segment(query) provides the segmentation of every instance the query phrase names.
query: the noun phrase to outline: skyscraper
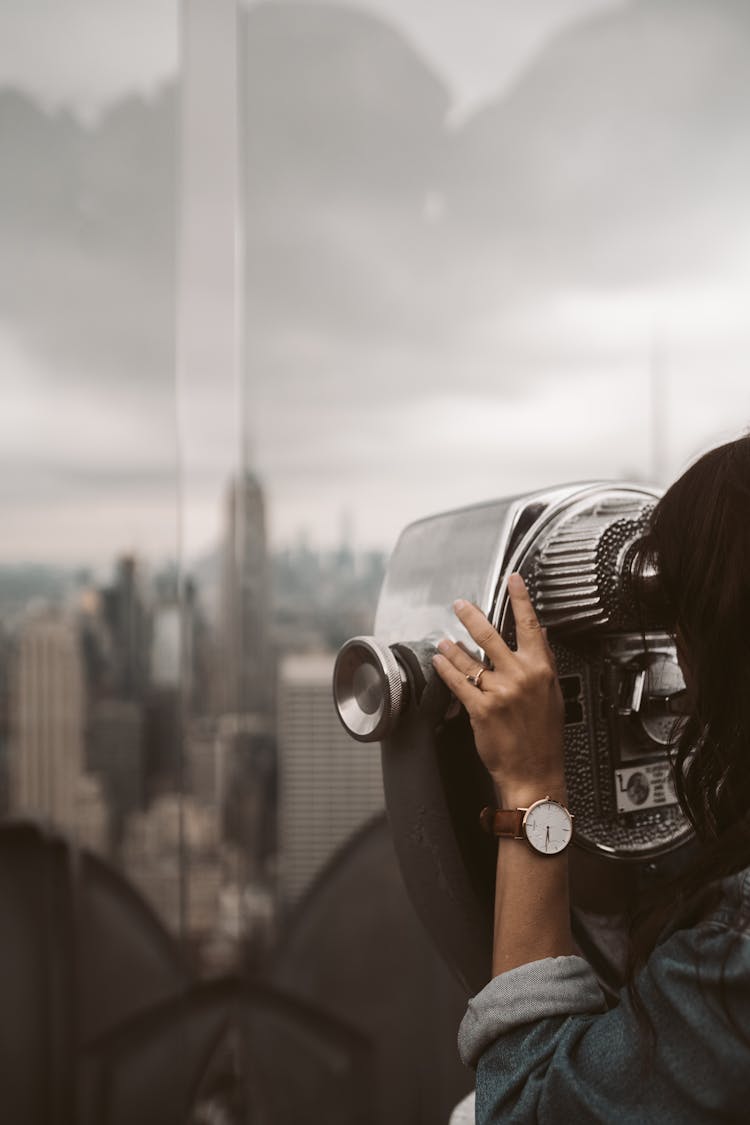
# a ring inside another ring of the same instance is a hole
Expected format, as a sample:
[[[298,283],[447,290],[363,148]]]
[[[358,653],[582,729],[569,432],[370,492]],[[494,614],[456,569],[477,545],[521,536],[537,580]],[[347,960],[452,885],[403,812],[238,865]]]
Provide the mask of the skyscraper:
[[[378,748],[355,742],[342,727],[334,708],[331,685],[335,656],[326,654],[286,655],[280,665],[278,723],[279,809],[279,870],[281,898],[287,905],[297,899],[337,848],[384,804],[380,758]]]
[[[145,761],[144,746],[144,708],[142,703],[132,700],[106,698],[94,701],[90,709],[86,757],[88,769],[99,778],[110,812],[113,845],[119,846],[127,817],[143,806]]]
[[[17,647],[11,669],[10,706],[10,765],[11,811],[50,818],[63,829],[72,830],[74,826],[77,781],[84,768],[85,699],[83,664],[78,632],[73,621],[52,611],[44,611],[23,622],[17,637]]]
[[[151,641],[149,616],[141,594],[139,569],[135,557],[124,556],[118,560],[114,584],[103,591],[104,616],[111,634],[115,667],[115,684],[118,696],[125,698],[141,698],[148,684],[148,654]]]
[[[252,473],[246,472],[239,481],[232,481],[227,493],[225,531],[222,563],[221,622],[224,686],[223,711],[234,713],[269,712],[273,705],[273,686],[275,673],[269,640],[270,584],[265,529],[264,499],[260,483]]]

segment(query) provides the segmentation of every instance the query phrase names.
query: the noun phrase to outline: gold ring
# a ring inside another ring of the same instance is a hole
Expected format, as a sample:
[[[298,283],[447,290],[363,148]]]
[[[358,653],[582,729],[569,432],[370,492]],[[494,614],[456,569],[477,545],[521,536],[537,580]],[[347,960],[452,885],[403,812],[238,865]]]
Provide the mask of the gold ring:
[[[466,680],[479,689],[481,678],[486,671],[486,667],[481,667],[478,672],[466,674]]]

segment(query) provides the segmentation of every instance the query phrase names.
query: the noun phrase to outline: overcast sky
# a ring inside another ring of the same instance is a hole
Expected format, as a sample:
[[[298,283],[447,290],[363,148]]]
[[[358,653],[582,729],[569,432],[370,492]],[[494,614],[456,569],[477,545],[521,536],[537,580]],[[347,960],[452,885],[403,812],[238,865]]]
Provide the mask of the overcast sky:
[[[251,14],[248,45],[250,166],[246,228],[248,412],[252,461],[265,483],[272,540],[333,542],[348,511],[358,544],[390,546],[404,523],[428,512],[564,480],[625,475],[669,479],[698,450],[748,424],[748,324],[750,146],[747,142],[749,17],[741,0],[537,0],[519,4],[406,0],[347,5],[349,18],[307,0],[294,7],[277,1]],[[198,158],[178,214],[173,176],[177,124],[172,87],[178,56],[177,6],[164,0],[5,0],[0,11],[0,83],[25,92],[43,111],[70,109],[85,128],[37,113],[2,95],[0,121],[6,153],[16,153],[3,190],[5,241],[0,317],[2,558],[102,562],[123,548],[159,558],[176,544],[178,422],[182,426],[184,505],[190,550],[206,550],[218,535],[223,484],[236,459],[239,401],[227,359],[232,318],[226,202],[232,181],[227,153],[226,76],[221,61],[195,64],[203,105],[187,146]],[[175,399],[174,356],[189,345],[188,376]],[[659,441],[653,442],[653,381],[666,405]],[[189,274],[175,340],[176,264]]]
[[[151,92],[178,70],[178,0],[27,0],[5,0],[0,8],[0,81],[31,92],[47,107],[67,106],[89,119],[130,91]],[[401,29],[444,76],[451,88],[454,114],[458,117],[507,86],[552,33],[578,16],[619,6],[626,0],[526,0],[522,5],[489,0],[343,0],[343,5],[377,13]],[[313,5],[317,0],[300,0]]]

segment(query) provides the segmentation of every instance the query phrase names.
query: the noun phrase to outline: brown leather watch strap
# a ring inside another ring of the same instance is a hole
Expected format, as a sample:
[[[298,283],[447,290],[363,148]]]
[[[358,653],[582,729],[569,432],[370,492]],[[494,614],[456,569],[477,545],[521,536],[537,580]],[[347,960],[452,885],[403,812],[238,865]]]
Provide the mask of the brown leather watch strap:
[[[521,839],[525,838],[522,825],[527,809],[495,809],[487,806],[480,814],[480,824],[484,831],[494,836]]]

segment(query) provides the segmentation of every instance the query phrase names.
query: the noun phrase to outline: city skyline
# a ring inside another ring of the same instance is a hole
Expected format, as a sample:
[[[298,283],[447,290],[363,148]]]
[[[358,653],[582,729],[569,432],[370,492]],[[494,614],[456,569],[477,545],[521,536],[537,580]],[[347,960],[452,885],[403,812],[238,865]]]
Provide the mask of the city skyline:
[[[175,570],[152,574],[131,555],[117,556],[107,585],[97,584],[92,574],[78,574],[43,600],[20,588],[15,610],[6,603],[0,574],[0,813],[39,818],[119,868],[171,931],[179,935],[205,971],[225,969],[262,953],[288,903],[287,888],[306,886],[324,862],[382,802],[378,755],[357,755],[335,712],[329,681],[336,648],[347,635],[370,628],[383,562],[354,553],[345,538],[334,555],[319,555],[303,544],[269,561],[264,529],[262,489],[250,474],[226,488],[222,536],[212,571],[179,584]],[[314,846],[297,837],[291,856],[285,843],[283,869],[278,864],[277,817],[305,782],[314,759],[315,791],[308,793],[307,809],[315,824]],[[316,722],[307,741],[298,710],[313,690]],[[283,780],[278,778],[278,753],[284,756]],[[290,681],[288,653],[297,670]]]

